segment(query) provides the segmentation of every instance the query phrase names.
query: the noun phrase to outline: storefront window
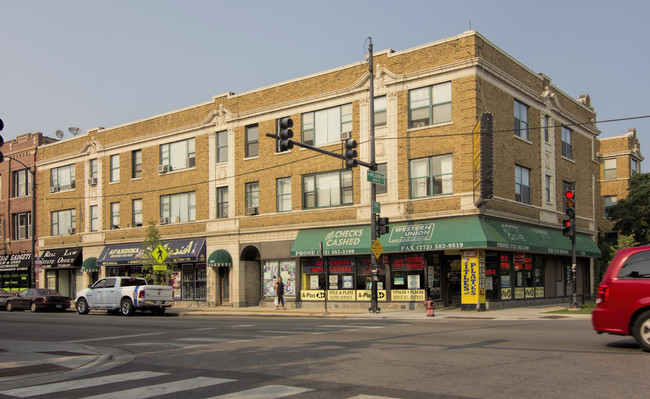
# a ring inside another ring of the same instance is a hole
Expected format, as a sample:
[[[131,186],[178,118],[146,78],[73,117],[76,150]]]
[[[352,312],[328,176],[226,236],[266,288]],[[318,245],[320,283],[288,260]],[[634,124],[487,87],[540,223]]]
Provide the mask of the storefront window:
[[[356,288],[359,290],[372,290],[372,259],[369,257],[364,257],[362,258],[357,258],[357,279]],[[385,265],[388,261],[387,255],[383,255],[378,262],[378,279],[377,290],[384,290],[386,286],[386,270]]]
[[[29,276],[27,272],[4,272],[0,274],[0,288],[1,288],[7,291],[20,291],[24,289],[29,288]]]
[[[273,298],[275,295],[275,283],[278,276],[281,276],[285,285],[284,297],[292,297],[296,295],[295,274],[296,265],[294,260],[266,260],[263,265],[263,298]]]
[[[545,288],[545,282],[544,278],[545,274],[544,261],[544,257],[539,255],[535,255],[533,259],[534,259],[534,275],[535,297],[538,298],[543,298],[545,295],[544,286]]]
[[[392,256],[390,260],[391,274],[391,300],[398,301],[406,301],[425,300],[426,296],[425,285],[426,285],[425,272],[426,261],[423,254],[413,254],[408,256],[398,255]]]
[[[501,300],[507,300],[512,299],[511,275],[510,264],[510,256],[506,254],[502,254],[499,258],[500,272],[501,282],[500,280],[501,292]]]
[[[499,256],[495,253],[490,254],[486,254],[486,299],[490,300],[494,300],[499,299],[499,293],[500,295],[499,286]]]
[[[207,300],[206,283],[206,266],[203,264],[196,265],[192,264],[190,265],[183,265],[181,277],[182,284],[181,289],[181,299],[186,300]]]
[[[428,262],[427,270],[427,274],[429,293],[429,299],[431,300],[438,301],[442,300],[442,277],[441,279],[442,268],[440,255],[436,253],[434,254],[430,254]]]

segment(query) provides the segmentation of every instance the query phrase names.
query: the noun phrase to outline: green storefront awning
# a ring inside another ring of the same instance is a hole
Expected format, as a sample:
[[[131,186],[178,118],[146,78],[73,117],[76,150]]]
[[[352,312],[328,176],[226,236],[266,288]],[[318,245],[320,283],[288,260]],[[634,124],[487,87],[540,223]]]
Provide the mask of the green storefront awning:
[[[99,271],[100,267],[96,265],[97,259],[96,257],[90,257],[83,261],[81,268],[82,273],[83,272],[92,272]]]
[[[228,251],[220,249],[210,253],[212,254],[208,257],[207,266],[212,267],[232,267],[232,258]]]
[[[391,224],[389,233],[379,238],[384,253],[416,252],[479,248],[560,255],[571,255],[571,241],[562,234],[561,230],[472,216],[458,217],[416,222]],[[371,237],[369,225],[349,228],[319,229],[300,231],[291,249],[291,257],[307,257],[320,255],[320,243],[322,242],[324,256],[366,254],[370,253]],[[588,235],[577,234],[576,239],[576,255],[584,257],[602,257],[599,249]]]

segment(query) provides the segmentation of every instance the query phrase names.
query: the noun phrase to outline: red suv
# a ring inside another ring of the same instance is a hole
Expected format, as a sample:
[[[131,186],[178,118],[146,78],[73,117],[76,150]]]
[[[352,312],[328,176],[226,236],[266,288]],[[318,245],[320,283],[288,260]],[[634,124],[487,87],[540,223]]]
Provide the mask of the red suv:
[[[650,246],[643,246],[620,250],[608,266],[597,293],[597,306],[592,315],[593,328],[599,333],[606,333],[620,335],[633,335],[639,345],[646,351],[650,352]]]

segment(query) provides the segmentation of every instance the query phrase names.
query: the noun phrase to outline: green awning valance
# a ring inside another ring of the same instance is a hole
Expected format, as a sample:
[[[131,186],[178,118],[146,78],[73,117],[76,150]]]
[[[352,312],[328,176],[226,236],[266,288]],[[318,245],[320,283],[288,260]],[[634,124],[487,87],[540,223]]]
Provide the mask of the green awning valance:
[[[210,253],[212,254],[208,257],[207,266],[212,267],[232,267],[232,258],[228,251],[220,249]]]
[[[99,265],[98,267],[96,263],[98,258],[94,257],[90,257],[83,261],[81,268],[82,273],[83,272],[93,272],[98,271],[100,270]]]
[[[560,229],[554,229],[474,216],[463,216],[433,220],[390,224],[389,233],[379,238],[384,253],[416,252],[480,248],[561,255],[571,255],[571,241],[563,235]],[[369,225],[349,228],[319,229],[300,231],[291,249],[291,257],[308,257],[320,255],[320,243],[323,242],[323,256],[366,254],[370,253],[371,238]],[[576,255],[583,257],[601,257],[600,251],[590,236],[580,234],[576,235]]]

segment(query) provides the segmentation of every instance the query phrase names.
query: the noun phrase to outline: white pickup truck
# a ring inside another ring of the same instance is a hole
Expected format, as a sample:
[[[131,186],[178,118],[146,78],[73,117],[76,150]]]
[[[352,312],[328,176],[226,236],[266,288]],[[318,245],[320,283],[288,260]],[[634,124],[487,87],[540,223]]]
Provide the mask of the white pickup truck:
[[[78,292],[75,297],[76,310],[80,314],[86,314],[91,310],[106,310],[110,313],[120,313],[126,316],[133,314],[135,310],[150,311],[154,314],[163,315],[167,307],[171,307],[173,303],[173,290],[171,286],[155,285],[148,285],[145,279],[133,277],[107,277],[99,280],[87,288]]]

